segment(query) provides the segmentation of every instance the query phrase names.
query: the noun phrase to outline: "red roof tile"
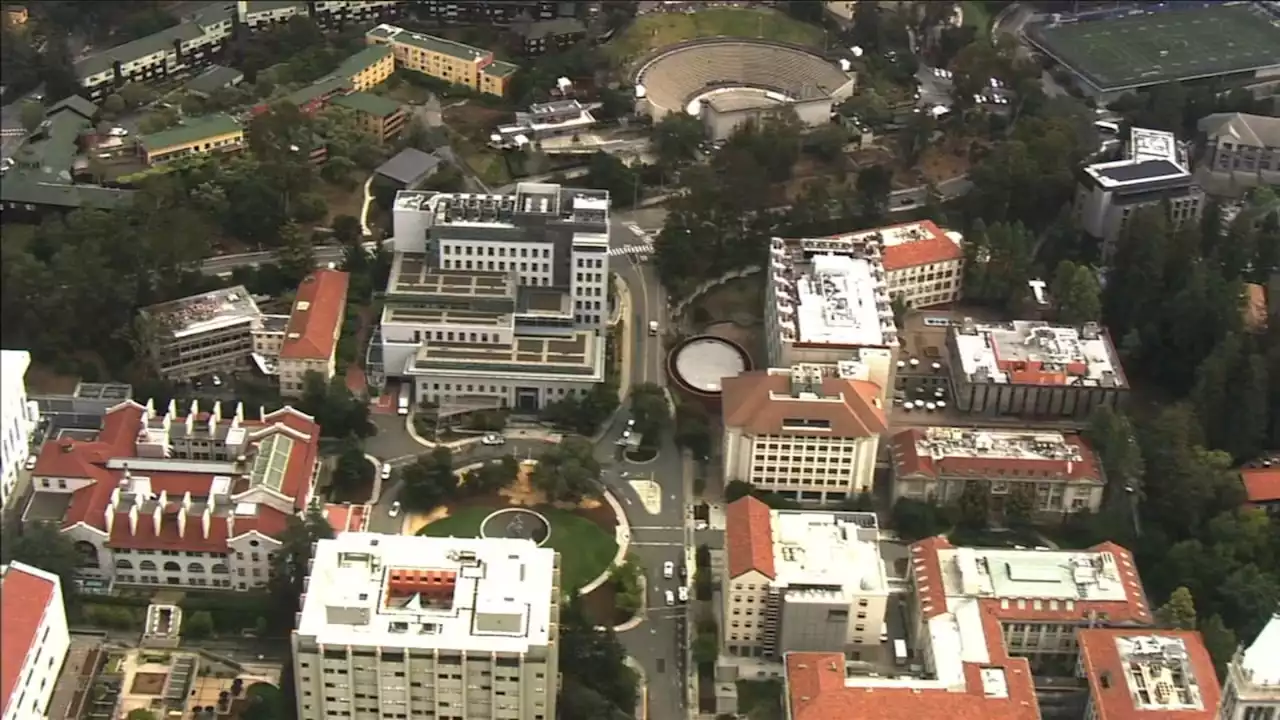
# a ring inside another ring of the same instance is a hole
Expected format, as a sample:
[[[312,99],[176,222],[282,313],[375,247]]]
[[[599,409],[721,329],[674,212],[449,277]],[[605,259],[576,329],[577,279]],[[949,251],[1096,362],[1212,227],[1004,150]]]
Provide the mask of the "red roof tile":
[[[5,716],[10,715],[10,703],[29,653],[36,642],[42,619],[55,599],[56,581],[42,571],[19,563],[12,563],[6,569],[0,582],[0,641],[0,708]],[[60,607],[53,612],[63,612]],[[27,716],[25,712],[17,716]]]
[[[923,616],[927,620],[947,612],[945,587],[943,583],[938,551],[944,549],[949,549],[953,547],[945,536],[940,535],[926,538],[911,545],[910,551],[913,588],[916,592]]]
[[[1090,687],[1096,720],[1212,720],[1216,717],[1221,694],[1213,663],[1199,633],[1191,631],[1139,630],[1128,628],[1083,629],[1077,633],[1082,666]],[[1191,673],[1199,687],[1203,709],[1138,709],[1129,690],[1129,669],[1121,659],[1115,640],[1124,637],[1140,637],[1153,635],[1182,639],[1187,650]],[[1103,681],[1104,673],[1108,679]]]
[[[818,402],[791,396],[791,378],[790,374],[771,371],[753,371],[722,380],[722,416],[726,426],[743,428],[752,434],[807,435],[842,438],[877,437],[888,429],[879,398],[880,387],[873,382],[832,377],[823,378],[820,395],[825,398],[839,398],[841,402]],[[826,421],[830,430],[783,428],[784,421],[795,418]]]
[[[1241,471],[1241,475],[1248,500],[1255,503],[1263,503],[1280,501],[1280,467],[1273,468],[1249,468]]]
[[[333,355],[341,325],[344,319],[349,277],[346,272],[324,269],[320,269],[305,278],[299,286],[279,356],[285,359],[311,359],[327,361]]]
[[[756,497],[747,496],[730,503],[726,509],[725,545],[727,554],[727,562],[730,578],[735,578],[751,570],[757,571],[772,579],[776,577],[774,562],[770,508]]]
[[[287,528],[287,515],[258,502],[257,515],[236,517],[230,524],[225,516],[212,517],[207,538],[199,514],[188,515],[183,532],[179,532],[180,501],[187,492],[194,498],[207,498],[214,476],[206,473],[168,471],[145,473],[154,495],[166,494],[168,504],[157,527],[153,513],[140,512],[135,528],[131,526],[127,512],[115,512],[108,531],[107,514],[113,492],[125,478],[126,470],[106,468],[110,460],[137,457],[137,441],[146,409],[128,401],[108,411],[98,440],[89,443],[63,439],[47,443],[42,449],[33,474],[92,480],[87,486],[73,492],[61,525],[66,529],[83,523],[107,535],[107,545],[114,548],[165,549],[184,551],[225,551],[228,540],[253,530],[272,537]],[[286,433],[295,440],[278,490],[298,511],[305,507],[318,452],[319,428],[311,418],[287,406],[266,416],[260,421],[244,421],[240,424],[250,433],[251,441],[260,442],[274,433]],[[247,490],[242,478],[238,478],[233,493]]]
[[[1046,475],[1080,481],[1102,481],[1101,470],[1093,450],[1082,437],[1077,435],[1065,435],[1065,441],[1079,450],[1081,460],[1077,462],[1047,458],[1041,459],[998,457],[946,456],[939,458],[919,452],[918,445],[924,437],[924,430],[913,428],[894,434],[891,446],[895,472],[900,477],[923,475],[931,478],[948,477],[1041,477]]]
[[[963,249],[931,221],[926,220],[915,223],[893,226],[883,229],[888,230],[906,225],[918,225],[927,233],[922,239],[884,247],[882,260],[885,270],[889,272],[933,263],[937,263],[962,259],[964,255]]]

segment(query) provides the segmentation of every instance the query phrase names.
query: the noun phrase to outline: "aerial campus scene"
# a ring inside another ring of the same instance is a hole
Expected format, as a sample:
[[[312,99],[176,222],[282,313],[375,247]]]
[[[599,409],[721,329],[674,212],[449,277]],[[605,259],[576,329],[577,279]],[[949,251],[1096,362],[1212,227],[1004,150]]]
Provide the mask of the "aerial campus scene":
[[[3,426],[0,537],[0,720],[1145,720],[1280,720],[1280,2],[922,1],[194,0],[0,1],[0,292]]]

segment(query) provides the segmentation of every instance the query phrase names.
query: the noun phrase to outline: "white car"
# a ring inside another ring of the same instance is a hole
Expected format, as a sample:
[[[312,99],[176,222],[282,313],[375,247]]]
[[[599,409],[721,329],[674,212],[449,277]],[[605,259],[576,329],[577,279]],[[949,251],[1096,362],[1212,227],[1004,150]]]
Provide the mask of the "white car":
[[[663,577],[666,579],[672,579],[674,576],[675,567],[674,569],[674,562],[670,561],[666,561],[663,565]]]
[[[689,600],[689,594],[687,586],[682,585],[677,588],[677,595],[679,602],[683,603],[687,603]]]
[[[221,387],[223,383],[221,376],[217,374],[213,374],[211,377],[211,382],[214,387]]]
[[[388,463],[383,463],[381,469],[381,479],[385,481],[386,480],[390,479],[392,472],[392,466]]]
[[[122,127],[117,126],[110,129],[107,133],[112,137],[116,137],[121,138],[129,136],[129,131]]]
[[[488,446],[499,446],[505,444],[505,439],[502,435],[491,433],[483,436],[481,440],[481,444]]]
[[[398,516],[400,512],[401,508],[401,503],[398,501],[394,501],[389,510],[389,517],[394,518]]]
[[[28,471],[33,471],[37,465],[38,459],[38,455],[29,455],[25,462],[25,469]]]
[[[675,600],[673,592],[670,590],[665,590],[665,601],[667,606],[671,606],[675,604]]]

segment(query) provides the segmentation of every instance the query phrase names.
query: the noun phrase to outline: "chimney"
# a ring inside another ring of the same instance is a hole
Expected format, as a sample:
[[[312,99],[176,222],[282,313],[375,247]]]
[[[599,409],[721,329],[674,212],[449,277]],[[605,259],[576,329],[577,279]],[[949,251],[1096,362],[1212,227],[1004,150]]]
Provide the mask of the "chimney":
[[[194,430],[195,413],[188,413],[184,419],[184,423],[186,431],[186,437],[191,438]]]
[[[148,398],[148,399],[145,405],[145,418],[148,419],[155,417],[156,412],[153,398]]]
[[[208,539],[210,531],[211,521],[211,510],[210,506],[206,505],[201,515],[201,522],[202,536],[204,539]]]
[[[138,520],[138,505],[135,504],[129,508],[129,527],[131,535],[136,535]]]
[[[114,524],[115,510],[113,506],[106,509],[104,520],[104,524],[106,535],[110,537]]]
[[[1066,472],[1069,477],[1073,470],[1074,465],[1072,460],[1068,459],[1066,463]]]
[[[186,491],[183,496],[181,503],[182,508],[185,510],[190,508],[192,504],[192,496],[190,491]]]
[[[194,418],[199,415],[199,402],[197,399],[193,399],[188,412],[188,415]]]
[[[180,537],[185,537],[185,532],[187,521],[187,515],[186,508],[184,507],[179,510],[177,517],[178,531]]]
[[[158,502],[152,511],[153,529],[156,535],[159,536],[162,530],[162,523],[164,506]]]
[[[235,524],[234,519],[236,513],[232,512],[227,514],[225,519],[227,530],[227,539],[235,536]]]
[[[166,411],[166,416],[172,416],[176,415],[176,399],[170,399]]]
[[[235,413],[235,418],[238,424],[243,423],[244,419],[244,404],[241,402],[237,402]]]

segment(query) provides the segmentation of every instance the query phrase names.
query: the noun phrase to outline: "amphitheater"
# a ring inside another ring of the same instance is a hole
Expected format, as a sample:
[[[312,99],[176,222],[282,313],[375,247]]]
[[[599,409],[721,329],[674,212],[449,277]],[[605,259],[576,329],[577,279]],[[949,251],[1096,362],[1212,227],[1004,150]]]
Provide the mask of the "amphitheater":
[[[670,112],[684,111],[702,118],[713,139],[723,139],[743,122],[784,105],[790,105],[807,125],[828,123],[832,107],[850,95],[854,85],[853,75],[808,49],[793,45],[763,40],[732,38],[716,38],[693,41],[661,49],[641,64],[635,76],[637,112],[649,115],[655,122]]]

